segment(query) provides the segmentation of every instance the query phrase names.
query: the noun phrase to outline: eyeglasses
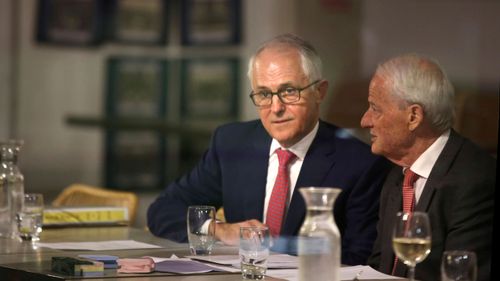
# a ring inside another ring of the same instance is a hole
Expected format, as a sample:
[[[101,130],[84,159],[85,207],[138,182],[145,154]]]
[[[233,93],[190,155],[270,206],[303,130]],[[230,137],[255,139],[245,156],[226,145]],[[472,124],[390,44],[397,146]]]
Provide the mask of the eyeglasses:
[[[321,79],[319,79],[304,87],[300,88],[291,87],[291,86],[280,89],[276,92],[273,92],[269,90],[260,90],[256,92],[252,91],[250,95],[249,95],[253,102],[256,106],[261,107],[268,106],[272,104],[272,96],[277,95],[280,101],[284,104],[290,104],[296,102],[300,100],[300,92],[308,88],[321,81]]]

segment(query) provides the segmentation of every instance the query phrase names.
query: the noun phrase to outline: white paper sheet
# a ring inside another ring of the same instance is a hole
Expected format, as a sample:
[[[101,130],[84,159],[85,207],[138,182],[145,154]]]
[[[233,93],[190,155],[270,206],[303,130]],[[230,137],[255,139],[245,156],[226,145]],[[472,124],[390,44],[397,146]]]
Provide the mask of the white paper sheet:
[[[235,268],[230,266],[226,266],[215,263],[211,263],[210,266],[218,269],[222,271],[233,272],[231,273],[240,272],[240,270],[239,268]],[[158,257],[146,256],[153,259],[155,263],[157,263],[168,260],[193,260],[187,257],[185,258],[180,258],[175,255],[171,255],[171,257],[169,258]]]
[[[213,263],[226,266],[232,266],[236,268],[240,268],[240,257],[237,255],[211,255],[209,256],[186,256],[186,258],[192,258],[190,259],[201,261]],[[284,254],[276,254],[269,256],[267,263],[268,268],[282,269],[293,268],[298,268],[298,257]]]
[[[38,246],[43,247],[62,250],[93,250],[98,251],[112,250],[135,249],[144,249],[163,248],[156,245],[140,242],[133,240],[112,240],[110,241],[84,242],[72,242],[50,243],[37,243]]]
[[[385,274],[375,270],[368,266],[363,266],[359,265],[357,266],[353,266],[341,267],[340,272],[340,279],[347,281],[352,281],[356,276],[359,272],[358,280],[362,280],[397,279],[401,279],[401,278]],[[298,269],[281,269],[283,270],[275,269],[268,269],[266,275],[276,278],[292,281],[298,280]]]

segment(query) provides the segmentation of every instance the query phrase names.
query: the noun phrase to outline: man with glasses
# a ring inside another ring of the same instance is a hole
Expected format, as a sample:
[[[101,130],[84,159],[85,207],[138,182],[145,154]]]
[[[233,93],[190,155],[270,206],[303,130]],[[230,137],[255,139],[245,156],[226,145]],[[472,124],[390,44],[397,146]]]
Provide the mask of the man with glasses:
[[[379,192],[390,163],[383,158],[371,154],[369,146],[349,136],[342,130],[319,119],[320,107],[327,93],[328,82],[322,78],[320,59],[311,45],[295,35],[285,34],[274,38],[261,46],[249,61],[248,74],[252,87],[251,98],[256,107],[260,120],[223,125],[215,131],[210,146],[197,166],[190,172],[168,186],[148,209],[148,227],[155,235],[183,242],[187,241],[186,226],[186,210],[189,205],[210,205],[224,208],[226,222],[218,222],[215,227],[216,237],[226,244],[237,244],[240,226],[268,226],[274,236],[293,237],[297,235],[305,216],[305,204],[298,190],[301,186],[338,187],[343,190],[335,202],[334,215],[342,236],[342,264],[364,264],[371,251],[376,231]]]

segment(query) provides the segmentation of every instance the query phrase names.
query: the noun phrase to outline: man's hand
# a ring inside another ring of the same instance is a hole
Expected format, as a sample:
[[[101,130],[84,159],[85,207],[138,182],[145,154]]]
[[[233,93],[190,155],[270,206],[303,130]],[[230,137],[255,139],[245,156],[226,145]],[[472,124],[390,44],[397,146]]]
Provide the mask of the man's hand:
[[[253,219],[245,221],[236,223],[227,223],[217,222],[215,229],[215,234],[216,238],[222,242],[227,245],[238,245],[239,239],[240,227],[258,226],[259,227],[266,226],[261,222],[257,220]]]

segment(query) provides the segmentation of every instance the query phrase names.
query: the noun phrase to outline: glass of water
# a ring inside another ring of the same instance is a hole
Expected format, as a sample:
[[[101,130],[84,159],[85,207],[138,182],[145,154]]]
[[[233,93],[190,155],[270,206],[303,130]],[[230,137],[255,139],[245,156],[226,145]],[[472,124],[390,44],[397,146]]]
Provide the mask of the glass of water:
[[[215,207],[211,206],[189,206],[187,216],[187,230],[190,250],[193,255],[210,255],[215,242],[215,216],[216,214]]]
[[[242,276],[243,279],[260,280],[265,278],[267,267],[267,262],[271,245],[271,238],[269,230],[267,227],[241,227],[240,230],[239,252]]]
[[[477,276],[477,262],[475,253],[470,251],[460,251],[446,251],[443,253],[441,267],[441,281],[475,281]]]
[[[24,202],[21,211],[16,214],[18,233],[22,240],[33,241],[39,241],[39,236],[42,231],[43,212],[44,204],[43,195],[36,193],[28,193],[24,195]]]

